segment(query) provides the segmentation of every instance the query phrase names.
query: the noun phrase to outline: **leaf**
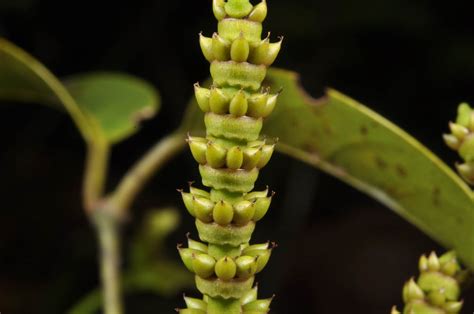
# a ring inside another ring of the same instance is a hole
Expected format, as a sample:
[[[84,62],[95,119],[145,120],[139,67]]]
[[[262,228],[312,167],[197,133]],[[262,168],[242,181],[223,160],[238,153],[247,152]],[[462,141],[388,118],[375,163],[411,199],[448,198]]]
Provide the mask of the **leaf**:
[[[91,142],[104,141],[110,144],[116,143],[130,136],[136,131],[138,122],[143,119],[152,117],[157,111],[159,107],[159,97],[154,88],[146,82],[142,80],[129,75],[116,73],[99,73],[87,74],[71,77],[68,81],[69,91],[50,71],[34,58],[20,48],[0,37],[0,99],[45,104],[64,109],[68,112],[86,141]]]
[[[268,71],[266,84],[274,90],[283,89],[274,113],[265,121],[263,133],[280,139],[277,147],[279,151],[312,165],[334,176],[376,199],[396,212],[448,248],[456,250],[467,266],[474,270],[474,193],[450,168],[419,142],[395,125],[363,105],[330,88],[322,99],[315,99],[305,93],[300,86],[296,73],[278,69],[272,69]],[[197,114],[197,109],[189,108],[183,124],[183,129],[202,131],[202,114]],[[190,106],[197,108],[194,100]]]
[[[53,74],[34,58],[17,46],[0,37],[0,99],[52,105],[64,108],[69,114],[85,139],[90,140],[94,138],[99,132],[98,126],[88,118],[86,116],[72,97],[59,80]]]
[[[158,96],[154,88],[144,81],[132,76],[118,73],[102,72],[73,76],[66,81],[66,86],[73,97],[80,106],[82,110],[87,112],[97,119],[106,138],[112,143],[118,142],[128,137],[135,132],[140,121],[153,117],[156,113],[158,109]]]

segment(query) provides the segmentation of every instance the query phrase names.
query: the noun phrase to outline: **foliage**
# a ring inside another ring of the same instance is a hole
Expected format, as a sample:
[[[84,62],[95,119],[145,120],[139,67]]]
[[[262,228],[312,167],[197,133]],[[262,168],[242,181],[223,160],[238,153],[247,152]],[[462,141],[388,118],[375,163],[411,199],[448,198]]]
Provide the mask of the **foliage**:
[[[471,227],[474,222],[474,195],[470,188],[446,165],[418,141],[393,124],[363,105],[330,88],[322,99],[313,99],[300,88],[297,75],[293,72],[277,69],[269,69],[267,76],[267,82],[272,89],[283,89],[274,112],[265,123],[263,133],[269,136],[278,136],[279,140],[276,149],[322,170],[338,178],[365,193],[370,195],[393,210],[447,247],[455,250],[469,267],[474,267],[474,235]],[[201,115],[193,108],[197,105],[192,100],[183,124],[196,132],[202,131]]]
[[[199,105],[205,111],[232,113],[237,116],[247,114],[256,118],[265,118],[275,109],[263,127],[263,134],[280,138],[277,149],[281,152],[303,161],[336,177],[385,204],[448,248],[453,249],[470,269],[474,268],[474,239],[472,228],[474,221],[474,196],[470,188],[451,170],[427,149],[406,133],[369,109],[337,91],[330,89],[322,99],[313,99],[301,89],[296,73],[269,68],[264,86],[270,86],[273,91],[283,89],[276,107],[267,98],[262,111],[255,110],[256,99],[250,100],[248,93],[230,89],[207,89],[196,85],[198,101],[204,99]],[[108,151],[112,145],[134,134],[140,120],[153,116],[159,110],[159,96],[149,84],[132,76],[116,73],[94,73],[70,77],[63,83],[32,57],[4,39],[0,39],[0,99],[43,104],[68,112],[88,146],[88,164],[86,171],[85,206],[91,212],[100,199],[106,175]],[[270,203],[271,197],[265,192],[231,204],[220,203],[195,189],[183,194],[187,209],[201,220],[211,219],[224,225],[230,222],[254,222],[260,219],[269,207],[260,205],[259,212],[249,204]],[[214,164],[215,168],[251,168],[252,162],[263,167],[270,157],[274,142],[248,144],[246,152],[231,148],[223,140],[211,144],[196,137],[189,137],[188,141],[198,162]],[[133,266],[124,275],[125,290],[140,287],[162,293],[167,293],[161,274],[168,271],[180,274],[173,263],[169,264],[164,258],[155,264],[147,253],[151,248],[146,240],[143,248],[137,243],[132,256]],[[456,123],[451,125],[451,135],[445,136],[445,140],[451,148],[459,149],[464,163],[457,168],[467,181],[471,181],[472,163],[470,150],[460,149],[462,145],[472,147],[472,120],[462,118],[472,116],[472,109],[467,105],[461,105]],[[207,59],[231,57],[240,62],[252,49],[246,46],[245,39],[235,36],[236,45],[229,46],[225,38],[200,39]],[[251,264],[250,259],[229,262],[224,256],[213,264],[216,275],[225,279],[233,277],[244,265],[253,273],[264,266]],[[203,132],[202,116],[196,109],[198,104],[193,101],[178,132],[178,137],[186,131]],[[245,252],[261,261],[267,261],[272,248],[268,243],[257,247],[239,248],[239,253]],[[266,299],[256,303],[256,289],[250,290],[245,285],[241,303],[268,307],[271,299]],[[206,274],[209,270],[204,257],[198,259],[188,254],[188,268]],[[210,68],[217,83],[227,82],[229,69],[223,66]],[[204,180],[217,182],[218,173],[201,166]],[[254,53],[252,61],[269,64],[274,56]],[[204,238],[214,237],[216,232],[197,222]],[[194,299],[186,298],[187,307],[200,311],[203,304]],[[84,302],[95,308],[101,298],[97,292]],[[257,71],[247,87],[252,89],[262,76],[262,71]],[[241,186],[250,186],[256,177],[254,173],[240,182]],[[176,287],[187,282],[188,277],[177,274]],[[218,118],[214,117],[207,127],[217,132]],[[240,236],[247,241],[252,230],[242,230]],[[254,130],[247,128],[248,134],[258,134],[260,130],[258,125]],[[205,99],[212,96],[215,101],[207,108]],[[248,11],[245,5],[239,9],[228,8],[238,15],[240,10]],[[209,248],[200,246],[198,254],[208,253]],[[260,19],[264,11],[257,11],[253,18]],[[269,51],[270,43],[264,40],[262,46]],[[206,281],[200,281],[201,287],[206,290]],[[216,16],[223,13],[215,6]],[[170,155],[179,151],[180,145]],[[217,307],[223,304],[212,304]]]

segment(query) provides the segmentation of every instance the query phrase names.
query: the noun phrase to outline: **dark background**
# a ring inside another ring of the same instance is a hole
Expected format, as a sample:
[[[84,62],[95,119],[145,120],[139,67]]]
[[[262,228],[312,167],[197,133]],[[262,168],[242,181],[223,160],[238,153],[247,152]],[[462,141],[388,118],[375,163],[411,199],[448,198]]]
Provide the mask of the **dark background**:
[[[472,12],[465,1],[389,0],[269,1],[270,11],[265,27],[274,36],[285,35],[284,47],[276,65],[300,72],[304,86],[313,95],[320,96],[325,86],[331,86],[370,106],[410,132],[451,165],[458,157],[443,146],[441,136],[460,101],[474,101],[474,38]],[[269,183],[278,193],[270,213],[258,226],[253,241],[275,240],[279,245],[265,271],[258,278],[262,297],[276,294],[272,313],[389,313],[391,305],[400,304],[402,283],[417,272],[417,259],[421,253],[442,249],[422,233],[383,206],[345,185],[303,164],[278,155],[262,173],[259,188]],[[3,104],[0,108],[0,196],[0,313],[63,313],[78,299],[97,285],[96,248],[94,233],[81,209],[80,193],[84,155],[84,144],[67,116],[36,105]],[[130,165],[157,140],[178,126],[188,99],[193,95],[192,83],[207,78],[209,66],[200,53],[197,34],[202,30],[208,36],[217,28],[208,0],[129,1],[124,3],[103,1],[0,0],[0,34],[30,52],[60,76],[95,70],[119,70],[138,75],[150,81],[162,93],[163,105],[160,115],[145,124],[139,134],[115,147],[111,162],[110,189]],[[127,244],[148,208],[169,205],[182,206],[175,189],[198,177],[195,163],[187,152],[171,163],[155,177],[136,203],[132,220],[125,230]],[[152,294],[134,295],[126,299],[128,313],[171,313],[173,308],[184,305],[179,294],[169,300]],[[174,243],[182,242],[187,231],[195,232],[190,216],[183,215],[183,223],[167,242],[170,255],[178,259]],[[464,314],[474,311],[474,289],[465,292]]]

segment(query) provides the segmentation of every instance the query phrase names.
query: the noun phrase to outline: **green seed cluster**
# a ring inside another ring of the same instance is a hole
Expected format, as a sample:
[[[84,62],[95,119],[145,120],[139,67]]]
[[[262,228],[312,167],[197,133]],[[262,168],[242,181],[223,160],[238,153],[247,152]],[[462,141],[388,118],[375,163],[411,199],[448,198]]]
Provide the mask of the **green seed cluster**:
[[[268,313],[270,305],[273,298],[257,300],[258,287],[255,287],[249,290],[243,295],[239,301],[242,307],[242,314],[253,314]],[[187,297],[184,297],[187,309],[180,310],[180,314],[203,314],[208,313],[208,302],[209,298],[204,295],[203,299],[199,299]]]
[[[268,243],[249,245],[256,222],[263,218],[269,209],[273,194],[266,190],[252,192],[260,170],[271,160],[276,140],[262,139],[260,135],[264,119],[272,113],[276,105],[279,93],[273,93],[267,88],[261,88],[267,69],[275,60],[281,48],[282,38],[276,43],[271,43],[269,37],[262,39],[262,24],[267,14],[267,5],[265,0],[254,6],[248,0],[213,0],[213,12],[218,21],[218,31],[208,38],[200,34],[199,41],[204,57],[209,62],[213,85],[208,88],[195,84],[195,95],[199,107],[205,114],[206,138],[188,136],[187,140],[192,154],[198,164],[203,185],[211,189],[207,191],[190,186],[188,193],[180,190],[186,209],[194,217],[201,242],[189,239],[187,248],[178,245],[179,253],[186,267],[195,274],[196,286],[203,295],[203,299],[185,298],[187,309],[177,310],[181,313],[231,313],[259,314],[268,313],[272,298],[257,300],[257,289],[254,285],[254,276],[265,268],[274,246]]]
[[[251,94],[240,89],[236,94],[233,89],[217,88],[214,86],[209,89],[201,87],[197,82],[195,85],[195,93],[198,105],[203,112],[212,112],[218,114],[229,114],[240,117],[241,116],[247,116],[255,118],[264,118],[269,116],[273,111],[277,102],[278,94],[270,94],[268,90],[264,90],[260,93]]]
[[[420,275],[416,281],[412,278],[404,285],[403,292],[403,299],[405,303],[404,314],[454,314],[459,313],[463,305],[463,301],[459,301],[461,289],[460,284],[464,281],[466,274],[461,268],[454,252],[449,252],[439,257],[433,251],[428,257],[424,255],[420,258],[419,265]],[[392,310],[392,314],[400,314],[395,307]]]
[[[217,202],[212,201],[210,193],[206,191],[190,186],[190,193],[180,191],[186,208],[191,215],[204,223],[209,223],[214,222],[222,226],[226,226],[230,224],[237,226],[242,226],[247,224],[251,221],[256,222],[262,219],[270,207],[272,196],[268,196],[268,190],[256,192],[248,193],[243,196],[243,200],[233,203],[223,199]]]
[[[251,170],[255,168],[260,169],[267,165],[273,153],[275,144],[266,144],[266,141],[256,141],[250,142],[245,146],[238,145],[226,148],[226,146],[207,138],[194,137],[188,136],[187,141],[194,158],[200,165],[208,165],[213,168],[226,168],[234,170],[241,169]]]
[[[252,245],[244,244],[228,255],[224,255],[220,252],[212,252],[206,244],[188,238],[188,248],[177,247],[184,263],[188,270],[200,277],[200,284],[204,286],[212,284],[218,279],[221,285],[229,284],[227,285],[229,289],[220,291],[210,296],[215,297],[222,297],[223,295],[228,298],[240,298],[240,292],[236,287],[247,290],[250,289],[253,283],[253,276],[263,270],[269,260],[273,247],[268,243]]]
[[[443,138],[446,144],[452,149],[458,152],[465,163],[456,164],[457,170],[466,181],[474,185],[474,111],[468,104],[464,103],[458,107],[458,115],[455,123],[451,122],[449,126],[452,134],[444,134]]]

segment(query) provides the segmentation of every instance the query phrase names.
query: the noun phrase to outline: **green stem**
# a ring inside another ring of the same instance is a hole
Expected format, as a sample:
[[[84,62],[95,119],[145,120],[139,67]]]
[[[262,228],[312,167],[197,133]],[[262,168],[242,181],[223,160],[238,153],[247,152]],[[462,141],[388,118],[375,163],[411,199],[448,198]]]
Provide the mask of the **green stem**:
[[[100,246],[100,254],[101,274],[104,302],[104,314],[123,314],[123,309],[121,299],[120,272],[120,241],[119,224],[117,220],[105,212],[100,211],[95,214],[95,220]]]
[[[227,299],[227,300],[220,298],[213,298],[209,297],[208,301],[207,314],[241,314],[242,312],[241,304],[239,299]]]
[[[111,195],[109,200],[113,205],[116,217],[123,217],[138,194],[151,177],[158,170],[169,160],[185,148],[184,134],[180,132],[174,132],[161,140],[141,159],[128,171],[121,181],[116,189]]]
[[[136,197],[146,183],[153,174],[170,159],[178,153],[184,147],[185,143],[182,133],[174,133],[164,138],[158,143],[141,159],[126,174],[110,197],[106,197],[102,205],[103,215],[97,212],[96,221],[97,230],[100,242],[101,258],[101,271],[104,300],[104,310],[105,314],[120,314],[123,312],[121,303],[120,274],[120,236],[119,229],[120,223]]]
[[[131,204],[145,184],[154,173],[169,160],[185,147],[184,135],[178,131],[164,138],[158,143],[128,171],[110,197],[104,197],[103,192],[106,179],[107,168],[110,146],[104,141],[99,140],[89,143],[84,182],[84,205],[86,210],[95,223],[96,230],[100,245],[100,263],[105,314],[119,314],[123,313],[121,301],[120,272],[120,234],[119,230],[120,224]]]
[[[213,257],[217,260],[221,258],[226,256],[233,257],[237,257],[240,255],[241,251],[240,246],[236,247],[229,245],[223,245],[209,244],[208,247],[208,254]]]
[[[87,213],[90,215],[97,205],[103,194],[108,166],[110,147],[104,140],[97,140],[88,142],[84,181],[83,186],[83,197],[84,207]]]

